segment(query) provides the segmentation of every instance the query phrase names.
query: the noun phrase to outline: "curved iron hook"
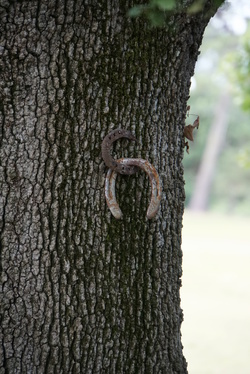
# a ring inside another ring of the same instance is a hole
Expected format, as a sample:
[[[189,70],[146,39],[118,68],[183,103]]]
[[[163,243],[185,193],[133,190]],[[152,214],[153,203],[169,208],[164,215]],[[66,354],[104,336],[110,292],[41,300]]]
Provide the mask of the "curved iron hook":
[[[147,218],[151,219],[157,214],[160,204],[162,189],[159,176],[156,170],[153,165],[146,160],[138,158],[137,159],[129,158],[122,158],[116,161],[123,166],[136,166],[140,168],[145,171],[148,175],[150,180],[151,186],[151,200],[149,206],[147,210]],[[120,219],[122,216],[122,212],[117,202],[115,192],[115,185],[117,174],[116,170],[109,169],[105,181],[105,195],[108,206],[111,212],[116,219]]]

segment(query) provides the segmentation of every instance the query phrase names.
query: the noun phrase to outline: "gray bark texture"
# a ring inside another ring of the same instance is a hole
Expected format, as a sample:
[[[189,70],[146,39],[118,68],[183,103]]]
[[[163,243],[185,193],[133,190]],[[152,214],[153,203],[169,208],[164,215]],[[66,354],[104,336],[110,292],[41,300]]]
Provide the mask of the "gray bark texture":
[[[187,365],[182,353],[180,293],[182,266],[181,234],[184,199],[184,186],[182,162],[184,141],[183,130],[190,82],[203,32],[208,20],[203,13],[191,16],[184,13],[173,16],[168,30],[148,27],[146,21],[130,19],[125,14],[133,4],[129,1],[65,0],[16,1],[0,0],[0,161],[1,286],[0,373],[187,373]],[[116,185],[117,197],[124,215],[122,220],[115,220],[108,209],[104,197],[104,180],[107,171],[101,157],[101,141],[108,132],[117,127],[128,129],[135,133],[140,145],[119,140],[114,147],[113,155],[118,158],[123,156],[147,158],[156,167],[162,180],[163,194],[160,210],[156,218],[149,221],[145,217],[150,198],[150,185],[146,174],[141,172],[131,176],[118,176]]]

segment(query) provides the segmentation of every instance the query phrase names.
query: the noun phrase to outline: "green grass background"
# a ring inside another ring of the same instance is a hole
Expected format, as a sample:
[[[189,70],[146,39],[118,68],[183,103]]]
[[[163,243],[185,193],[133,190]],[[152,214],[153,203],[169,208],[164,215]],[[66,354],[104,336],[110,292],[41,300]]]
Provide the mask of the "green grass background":
[[[181,291],[182,307],[184,311],[184,321],[182,325],[182,340],[184,347],[184,353],[188,363],[189,374],[250,374],[250,218],[231,217],[210,213],[193,213],[187,210],[184,215],[184,220],[182,244],[183,252],[183,285]]]

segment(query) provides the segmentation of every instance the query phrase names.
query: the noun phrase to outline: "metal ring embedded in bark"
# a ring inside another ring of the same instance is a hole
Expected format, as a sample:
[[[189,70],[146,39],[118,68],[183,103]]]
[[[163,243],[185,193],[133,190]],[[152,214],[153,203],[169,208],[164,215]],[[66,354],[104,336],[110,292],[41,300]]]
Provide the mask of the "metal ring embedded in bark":
[[[151,200],[149,206],[147,210],[147,218],[151,219],[155,216],[158,211],[160,205],[161,195],[162,190],[159,176],[155,168],[146,160],[138,158],[139,159],[127,158],[123,158],[116,161],[121,165],[128,166],[135,166],[140,168],[145,171],[148,175],[150,180],[151,186]],[[108,206],[111,212],[116,219],[120,219],[122,216],[122,212],[117,202],[115,192],[115,183],[117,175],[116,170],[109,169],[106,177],[105,184],[105,195]]]
[[[121,174],[127,175],[131,175],[137,172],[138,171],[137,167],[136,167],[132,165],[124,165],[120,163],[111,156],[111,151],[110,149],[113,142],[121,138],[126,138],[132,141],[137,141],[135,137],[130,131],[123,129],[116,129],[112,131],[107,135],[106,135],[102,143],[102,156],[106,166],[117,172]]]

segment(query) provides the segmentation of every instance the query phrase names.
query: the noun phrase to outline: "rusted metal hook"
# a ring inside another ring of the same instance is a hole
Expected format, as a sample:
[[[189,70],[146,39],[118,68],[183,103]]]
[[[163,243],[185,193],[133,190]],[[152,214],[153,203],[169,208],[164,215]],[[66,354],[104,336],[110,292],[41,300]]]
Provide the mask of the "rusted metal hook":
[[[116,161],[121,165],[128,166],[135,166],[140,168],[145,171],[148,175],[150,180],[151,186],[151,200],[149,206],[147,210],[147,218],[152,219],[156,215],[159,208],[160,204],[162,189],[159,176],[156,170],[153,165],[146,160],[139,158],[122,158]],[[120,219],[122,216],[122,212],[117,202],[115,192],[115,185],[117,174],[116,170],[109,169],[106,177],[105,184],[105,195],[108,207],[113,215],[116,219]]]

